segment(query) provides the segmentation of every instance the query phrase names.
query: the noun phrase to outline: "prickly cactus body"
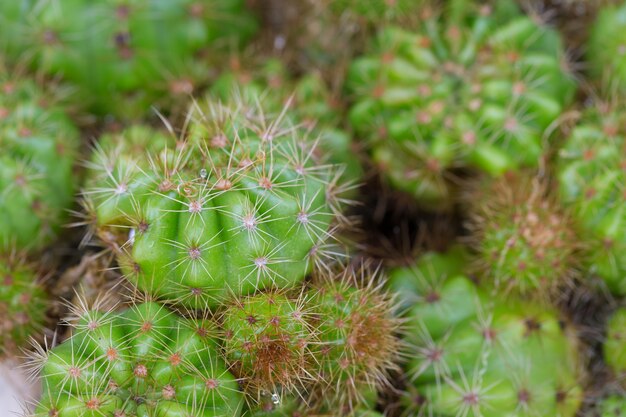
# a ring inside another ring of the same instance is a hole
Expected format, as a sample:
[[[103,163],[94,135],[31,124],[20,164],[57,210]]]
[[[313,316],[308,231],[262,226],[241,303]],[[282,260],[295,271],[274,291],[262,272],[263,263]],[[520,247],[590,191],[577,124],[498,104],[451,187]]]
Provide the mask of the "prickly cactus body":
[[[43,383],[43,395],[36,409],[36,416],[80,417],[85,416],[157,416],[170,417],[188,415],[211,417],[240,415],[243,401],[235,378],[227,369],[218,352],[215,327],[208,321],[182,318],[155,303],[143,303],[120,313],[89,311],[83,313],[70,338],[41,356],[41,376]]]
[[[48,304],[46,294],[41,284],[38,280],[38,273],[32,266],[24,262],[21,257],[13,255],[0,257],[0,358],[7,356],[19,354],[21,348],[23,348],[30,337],[34,337],[43,328]]]
[[[393,299],[381,289],[373,286],[374,275],[366,274],[371,286],[358,288],[357,277],[348,271],[340,280],[322,280],[311,289],[312,313],[317,321],[318,343],[314,351],[315,357],[321,368],[321,379],[325,381],[325,386],[319,394],[321,403],[329,410],[344,409],[351,411],[370,400],[366,395],[372,392],[375,400],[376,389],[385,387],[388,383],[387,376],[390,370],[394,369],[400,343],[397,336],[400,326],[399,321],[393,316],[395,305]]]
[[[354,61],[348,74],[347,85],[353,101],[349,116],[352,125],[359,134],[370,141],[372,157],[392,186],[413,195],[425,205],[440,207],[451,199],[450,176],[455,169],[470,167],[494,176],[526,166],[536,167],[546,149],[544,133],[571,102],[576,87],[560,60],[563,54],[562,43],[557,33],[510,9],[511,1],[498,2],[493,8],[464,1],[454,1],[439,16],[425,11],[422,25],[412,32],[389,25],[380,31],[369,53]]]
[[[235,47],[254,33],[257,25],[253,16],[247,11],[244,0],[213,1],[177,0],[102,1],[78,0],[67,1],[46,0],[38,2],[23,1],[23,14],[29,17],[24,31],[27,35],[25,46],[34,53],[37,66],[52,76],[60,77],[76,86],[91,110],[101,115],[111,114],[123,118],[143,116],[164,94],[188,96],[211,75],[209,60],[216,57],[216,52]]]
[[[620,308],[610,317],[608,324],[607,334],[604,345],[604,356],[607,364],[620,380],[626,375],[626,353],[624,349],[624,342],[626,339],[626,308]]]
[[[613,395],[606,398],[601,401],[599,407],[600,417],[621,417],[626,416],[626,397],[623,395]]]
[[[313,378],[309,373],[311,365],[310,344],[315,341],[314,331],[306,321],[306,310],[302,300],[291,300],[286,295],[278,293],[261,293],[256,295],[236,300],[224,311],[221,321],[224,333],[224,345],[227,357],[238,377],[248,386],[258,392],[251,392],[262,402],[268,400],[280,401],[283,389],[288,392],[296,387],[301,387],[306,378]]]
[[[588,109],[564,145],[559,154],[558,177],[561,199],[564,205],[569,208],[580,231],[580,236],[588,252],[587,263],[591,271],[604,279],[609,289],[616,294],[626,294],[626,246],[626,176],[624,150],[626,143],[626,133],[623,128],[626,117],[623,106],[619,105],[614,107],[600,103]]]
[[[52,241],[67,216],[67,211],[72,203],[76,180],[73,169],[79,141],[77,130],[65,113],[32,82],[9,77],[0,68],[0,191],[0,248],[39,250]]]
[[[162,299],[197,308],[215,307],[232,295],[243,295],[266,287],[285,288],[297,285],[325,254],[325,245],[332,241],[332,225],[340,220],[343,204],[337,199],[336,168],[331,164],[320,163],[324,156],[304,131],[273,120],[248,118],[245,111],[215,104],[206,112],[194,112],[187,138],[166,147],[167,141],[160,141],[164,147],[132,157],[112,158],[105,152],[92,165],[94,181],[88,183],[84,193],[93,211],[100,235],[117,237],[117,246],[123,270],[129,279],[141,289]]]
[[[488,180],[473,192],[469,193],[469,209],[472,213],[471,230],[477,256],[475,268],[486,286],[492,286],[504,293],[514,293],[541,298],[555,296],[572,278],[579,243],[571,221],[561,208],[559,201],[550,195],[544,180],[524,173],[520,175],[508,175],[496,180]]]
[[[432,295],[418,302],[408,314],[410,352],[407,373],[411,384],[405,397],[406,405],[418,414],[445,416],[469,415],[478,416],[519,416],[544,415],[575,416],[582,398],[577,372],[579,365],[575,341],[568,338],[556,313],[527,302],[490,300],[485,293],[466,277],[456,276],[443,281],[434,293],[430,287],[423,288]]]

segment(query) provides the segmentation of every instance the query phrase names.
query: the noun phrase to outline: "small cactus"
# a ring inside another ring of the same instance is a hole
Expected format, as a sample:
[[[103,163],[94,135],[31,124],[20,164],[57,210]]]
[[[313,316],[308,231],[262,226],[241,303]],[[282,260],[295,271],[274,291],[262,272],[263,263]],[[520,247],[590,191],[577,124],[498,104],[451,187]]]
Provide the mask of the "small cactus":
[[[360,135],[369,140],[372,157],[392,186],[415,196],[423,205],[440,208],[450,204],[454,191],[450,179],[458,168],[472,168],[495,176],[524,167],[536,167],[546,150],[544,133],[557,120],[573,99],[575,84],[561,61],[564,54],[561,40],[556,32],[519,13],[511,0],[495,2],[494,6],[458,0],[451,2],[443,12],[436,12],[429,8],[424,8],[421,26],[411,31],[392,26],[382,27],[369,53],[353,61],[347,79],[347,85],[353,101],[349,116],[351,124]]]
[[[307,321],[307,310],[303,298],[292,300],[282,293],[268,292],[234,300],[224,311],[221,318],[224,336],[224,346],[226,354],[234,372],[248,388],[255,400],[261,402],[269,400],[276,402],[280,402],[284,392],[291,393],[303,386],[306,379],[315,378],[310,372],[313,359],[310,352],[311,343],[315,343],[315,333]]]
[[[227,369],[218,351],[215,327],[210,321],[181,318],[156,303],[149,302],[134,306],[120,313],[91,310],[82,312],[70,338],[47,352],[42,351],[33,363],[40,368],[44,391],[35,411],[35,417],[122,416],[161,416],[166,417],[183,416],[240,416],[243,401],[236,379]]]
[[[0,172],[0,247],[36,251],[51,243],[67,216],[67,211],[72,204],[76,181],[73,169],[79,141],[78,131],[63,110],[32,81],[9,75],[0,67]]]
[[[29,339],[35,337],[43,328],[46,316],[47,302],[47,296],[44,289],[39,281],[38,272],[30,265],[26,263],[23,256],[15,254],[11,254],[0,257],[0,358],[17,355]]]
[[[623,232],[626,228],[626,159],[623,151],[626,144],[624,126],[626,115],[623,104],[617,103],[610,104],[598,102],[588,108],[560,151],[557,172],[561,201],[571,212],[588,254],[585,260],[591,272],[603,278],[610,290],[617,294],[626,294],[626,236]]]
[[[521,175],[507,175],[496,180],[490,180],[469,194],[468,200],[472,214],[470,225],[474,247],[477,253],[476,268],[486,285],[493,286],[505,293],[514,292],[525,295],[536,295],[540,298],[555,296],[566,285],[572,281],[579,244],[571,220],[560,206],[559,201],[551,196],[542,179],[523,174]]]
[[[623,56],[626,52],[626,38],[623,34],[626,27],[626,2],[620,0],[616,1],[604,1],[605,5],[600,8],[594,22],[590,26],[589,38],[586,44],[586,61],[590,75],[600,82],[609,83],[611,87],[623,92],[626,91],[626,60]]]
[[[51,76],[60,77],[76,86],[80,94],[76,95],[94,112],[100,115],[112,114],[122,118],[141,117],[166,93],[186,99],[199,85],[206,82],[211,73],[207,66],[218,64],[217,53],[237,46],[254,34],[257,27],[256,19],[246,9],[245,0],[178,0],[163,2],[154,0],[93,2],[89,0],[71,1],[42,0],[19,2],[21,8],[5,15],[20,36],[7,37],[9,50],[20,48],[10,43],[17,43],[32,54],[37,67]]]
[[[622,395],[612,395],[600,401],[599,408],[599,417],[622,417],[626,416],[626,396]]]
[[[148,131],[143,138],[127,138],[136,143],[150,143],[147,152],[128,143],[125,134],[112,138],[119,144],[103,147],[90,165],[90,178],[84,191],[86,207],[91,208],[99,236],[117,250],[123,272],[139,288],[161,298],[196,308],[216,307],[232,294],[242,295],[267,287],[284,288],[299,284],[316,263],[324,263],[325,248],[333,239],[334,225],[342,222],[345,202],[338,197],[342,189],[335,166],[325,162],[326,155],[306,133],[279,118],[267,120],[261,108],[251,115],[246,109],[212,103],[205,112],[196,105],[190,115],[190,125],[186,137],[178,141]]]
[[[606,338],[604,344],[604,357],[607,364],[619,381],[626,376],[626,352],[624,349],[624,345],[626,338],[626,308],[620,308],[613,314],[609,320]]]
[[[328,410],[342,409],[353,410],[367,403],[366,394],[389,386],[388,373],[397,368],[396,362],[398,358],[400,322],[394,315],[396,306],[395,300],[380,287],[376,273],[366,268],[359,272],[347,269],[335,280],[321,279],[311,289],[312,314],[316,321],[319,341],[314,350],[315,357],[321,368],[321,378],[324,382],[319,393],[319,402]]]

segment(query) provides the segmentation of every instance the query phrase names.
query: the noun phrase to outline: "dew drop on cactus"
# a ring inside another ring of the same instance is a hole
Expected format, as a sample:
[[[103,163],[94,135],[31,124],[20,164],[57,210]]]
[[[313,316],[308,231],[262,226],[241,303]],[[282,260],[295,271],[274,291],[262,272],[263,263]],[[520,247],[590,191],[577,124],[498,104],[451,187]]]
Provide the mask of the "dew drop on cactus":
[[[307,133],[280,118],[268,120],[262,117],[262,109],[252,114],[243,109],[208,102],[203,110],[199,105],[192,110],[187,136],[179,140],[145,129],[131,130],[113,137],[105,138],[91,164],[91,174],[84,191],[87,207],[91,207],[99,238],[117,250],[123,272],[140,289],[160,298],[200,308],[217,306],[232,294],[247,294],[262,288],[287,288],[298,284],[310,270],[325,263],[325,246],[333,241],[334,225],[342,221],[345,202],[338,197],[337,168],[325,161],[324,153]],[[135,229],[132,245],[128,241],[128,228]]]

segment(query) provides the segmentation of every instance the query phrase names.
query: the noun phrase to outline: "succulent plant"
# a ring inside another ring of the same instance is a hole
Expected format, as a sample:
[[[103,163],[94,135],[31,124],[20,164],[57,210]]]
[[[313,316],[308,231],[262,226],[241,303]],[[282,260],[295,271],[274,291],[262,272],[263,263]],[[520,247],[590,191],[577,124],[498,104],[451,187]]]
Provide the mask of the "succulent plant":
[[[73,168],[79,142],[78,131],[61,108],[32,81],[9,75],[4,69],[0,69],[0,191],[0,248],[40,250],[54,239],[73,201],[76,179]]]
[[[167,417],[195,415],[204,416],[240,416],[243,402],[236,379],[228,370],[219,353],[215,326],[208,320],[183,318],[155,303],[150,302],[136,305],[120,313],[92,310],[82,311],[69,339],[46,352],[42,351],[34,364],[40,368],[44,391],[33,415],[44,417],[105,416],[109,417],[130,416],[160,416]]]
[[[13,253],[0,257],[0,359],[6,356],[13,356],[20,353],[20,349],[24,348],[28,340],[36,336],[43,328],[46,317],[46,312],[48,305],[47,295],[40,281],[39,272],[31,265],[26,262],[23,255]]]
[[[255,18],[246,9],[245,0],[177,0],[173,1],[153,0],[109,0],[102,2],[83,0],[63,1],[49,0],[35,1],[25,0],[12,3],[20,4],[20,10],[6,15],[24,36],[9,37],[14,42],[22,42],[24,48],[32,54],[37,67],[52,76],[59,76],[77,87],[81,98],[95,112],[101,115],[111,114],[123,118],[143,116],[166,92],[173,96],[181,95],[185,98],[211,75],[206,62],[217,61],[218,52],[235,47],[255,33],[257,25]]]
[[[626,198],[626,161],[623,150],[626,145],[623,127],[626,116],[623,105],[619,104],[596,103],[587,109],[560,151],[558,163],[558,177],[561,201],[570,211],[579,230],[580,237],[588,253],[586,261],[591,271],[604,279],[609,289],[617,294],[626,294],[626,246],[626,207],[624,203]]]
[[[606,363],[610,368],[620,379],[624,376],[626,376],[626,353],[624,349],[624,345],[626,338],[626,308],[620,308],[610,317],[608,324],[607,335],[604,344],[604,355]]]
[[[407,315],[407,341],[410,346],[406,370],[409,386],[403,400],[409,410],[418,415],[456,416],[460,415],[491,416],[529,416],[534,415],[575,416],[582,400],[580,381],[581,364],[578,355],[576,339],[568,332],[568,328],[555,312],[533,303],[510,298],[506,300],[492,299],[472,281],[461,275],[441,279],[436,287],[426,282],[417,291],[418,301]],[[406,276],[412,280],[413,272],[408,268]]]
[[[317,263],[326,264],[327,246],[333,239],[334,224],[342,220],[343,201],[337,195],[342,189],[334,166],[325,162],[325,155],[308,136],[307,132],[282,122],[282,118],[270,119],[262,118],[259,111],[252,116],[242,109],[211,103],[206,111],[194,108],[186,138],[177,142],[158,134],[146,132],[144,137],[133,139],[124,134],[109,138],[117,144],[102,144],[91,165],[91,176],[85,188],[86,206],[92,210],[99,235],[119,252],[119,261],[126,276],[142,290],[162,299],[197,308],[215,307],[232,295],[244,295],[259,289],[294,287]],[[129,149],[139,149],[149,141],[149,149],[135,153]]]
[[[450,180],[454,171],[461,168],[472,168],[494,176],[523,167],[536,167],[546,149],[547,130],[560,116],[573,99],[575,83],[564,66],[562,42],[557,33],[529,17],[520,15],[513,1],[498,1],[492,6],[460,0],[454,0],[441,13],[425,7],[421,24],[412,31],[392,26],[382,27],[368,53],[352,63],[347,79],[347,86],[353,100],[349,116],[350,122],[359,135],[369,140],[372,157],[392,186],[413,195],[424,205],[434,207],[449,205],[453,194]]]
[[[391,370],[397,369],[396,363],[398,359],[400,322],[394,315],[396,306],[394,298],[383,290],[376,273],[368,268],[357,271],[348,268],[336,279],[320,279],[313,287],[310,294],[312,315],[315,319],[319,342],[314,349],[314,356],[321,369],[320,376],[323,381],[319,391],[313,394],[319,397],[316,402],[321,404],[320,408],[328,410],[345,410],[344,414],[361,407],[375,401],[377,389],[389,387],[388,375]]]
[[[540,298],[553,297],[566,285],[571,283],[579,254],[580,245],[571,220],[560,206],[560,202],[551,196],[545,180],[526,173],[515,175],[506,175],[498,179],[486,181],[468,195],[469,210],[472,214],[470,225],[473,243],[476,253],[476,268],[485,285],[494,286],[505,293],[514,292],[525,295],[535,295]]]

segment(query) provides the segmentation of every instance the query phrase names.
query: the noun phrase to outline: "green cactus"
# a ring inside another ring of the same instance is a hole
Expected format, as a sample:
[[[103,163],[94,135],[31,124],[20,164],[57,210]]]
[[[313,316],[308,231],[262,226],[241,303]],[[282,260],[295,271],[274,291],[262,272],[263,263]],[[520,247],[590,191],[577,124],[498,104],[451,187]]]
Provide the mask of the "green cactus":
[[[508,175],[496,180],[488,180],[468,195],[472,219],[470,225],[474,247],[477,253],[475,267],[484,283],[506,293],[512,292],[525,295],[531,295],[549,299],[563,289],[564,285],[571,282],[580,245],[573,228],[572,221],[561,208],[558,200],[552,197],[549,193],[544,180],[523,173],[519,175]]]
[[[626,352],[624,349],[624,342],[626,339],[626,308],[620,308],[613,314],[608,323],[607,335],[604,344],[604,357],[607,364],[618,377],[622,376],[626,376]]]
[[[0,67],[0,191],[0,248],[39,250],[52,241],[66,217],[67,211],[72,204],[76,180],[73,168],[79,141],[78,131],[60,107],[54,104],[53,99],[45,94],[31,81],[10,76]]]
[[[366,268],[362,271],[345,270],[342,276],[334,280],[322,279],[310,290],[312,304],[311,311],[316,321],[316,326],[319,341],[314,350],[315,358],[321,369],[321,379],[325,381],[318,395],[322,410],[353,410],[371,401],[372,393],[375,403],[376,389],[388,386],[387,374],[397,367],[396,363],[400,344],[397,334],[400,329],[400,321],[394,317],[395,300],[373,283],[377,281],[377,275]]]
[[[575,222],[580,230],[579,234],[587,249],[588,255],[586,261],[591,271],[604,279],[609,289],[616,294],[626,294],[626,233],[626,206],[624,202],[626,198],[626,160],[622,154],[626,143],[623,127],[626,117],[623,105],[609,105],[605,103],[597,103],[586,110],[578,124],[570,135],[559,154],[558,169],[558,177],[561,201],[572,213]]]
[[[163,299],[198,308],[215,307],[233,294],[245,294],[267,287],[284,288],[297,285],[316,264],[326,264],[327,246],[333,239],[333,225],[342,220],[343,203],[335,194],[342,189],[337,182],[336,167],[323,161],[325,156],[304,131],[282,123],[280,118],[270,120],[253,116],[243,110],[212,104],[207,112],[193,111],[187,138],[177,142],[166,138],[150,140],[150,150],[134,155],[124,149],[141,147],[125,142],[110,146],[118,151],[98,153],[91,165],[92,175],[85,188],[86,206],[92,209],[99,232],[104,239],[117,238],[116,248],[123,271],[139,288]],[[112,139],[123,141],[125,134]]]
[[[43,395],[35,410],[35,417],[156,416],[170,417],[181,416],[240,416],[243,402],[236,379],[228,370],[218,351],[215,326],[209,321],[183,318],[154,303],[143,303],[120,313],[90,310],[82,312],[70,338],[47,352],[43,352],[36,362],[41,368]]]
[[[46,293],[38,279],[38,272],[30,265],[26,263],[23,256],[16,254],[11,254],[0,257],[0,358],[7,356],[12,356],[20,353],[20,349],[24,347],[29,338],[34,337],[43,327],[46,316],[46,310],[48,306]]]
[[[302,386],[307,378],[315,378],[310,372],[312,359],[310,352],[310,344],[315,342],[315,332],[307,322],[307,310],[303,299],[292,300],[282,293],[270,292],[255,295],[235,300],[226,308],[221,317],[224,335],[224,345],[227,357],[235,373],[243,382],[256,400],[262,402],[266,400],[281,401],[283,392],[290,393]]]
[[[464,0],[454,0],[441,14],[425,11],[420,27],[410,31],[391,26],[381,29],[369,53],[354,61],[348,74],[347,85],[354,102],[349,115],[351,124],[359,134],[370,141],[372,157],[392,186],[413,195],[426,206],[441,207],[450,203],[452,191],[449,179],[454,169],[470,167],[494,176],[528,166],[536,167],[546,149],[545,132],[560,116],[573,99],[575,84],[562,63],[563,47],[557,32],[539,24],[515,10],[514,1],[496,1],[494,7]]]
[[[626,416],[626,396],[622,395],[613,395],[604,399],[600,402],[599,409],[599,417],[621,417]]]
[[[331,9],[336,13],[341,14],[349,13],[373,23],[378,23],[382,21],[399,20],[413,16],[428,2],[423,0],[335,0],[330,2]]]
[[[409,410],[419,415],[454,416],[519,416],[546,415],[563,417],[576,415],[582,399],[582,389],[579,384],[581,364],[578,357],[576,340],[567,334],[567,329],[556,313],[531,303],[509,299],[505,301],[491,300],[475,283],[459,274],[442,280],[436,288],[426,282],[418,292],[419,300],[407,315],[407,342],[411,347],[407,353],[408,361],[406,369],[410,384],[403,400]],[[406,276],[412,279],[413,271],[407,267]]]
[[[247,39],[256,31],[257,21],[246,9],[245,0],[109,0],[98,2],[87,0],[58,1],[54,0],[23,0],[9,3],[19,3],[21,9],[6,15],[24,36],[9,37],[15,42],[23,42],[23,48],[33,55],[36,66],[52,76],[59,76],[77,87],[84,104],[99,115],[111,114],[124,118],[143,116],[165,94],[187,96],[211,75],[210,65],[219,63],[218,52],[230,49]]]

